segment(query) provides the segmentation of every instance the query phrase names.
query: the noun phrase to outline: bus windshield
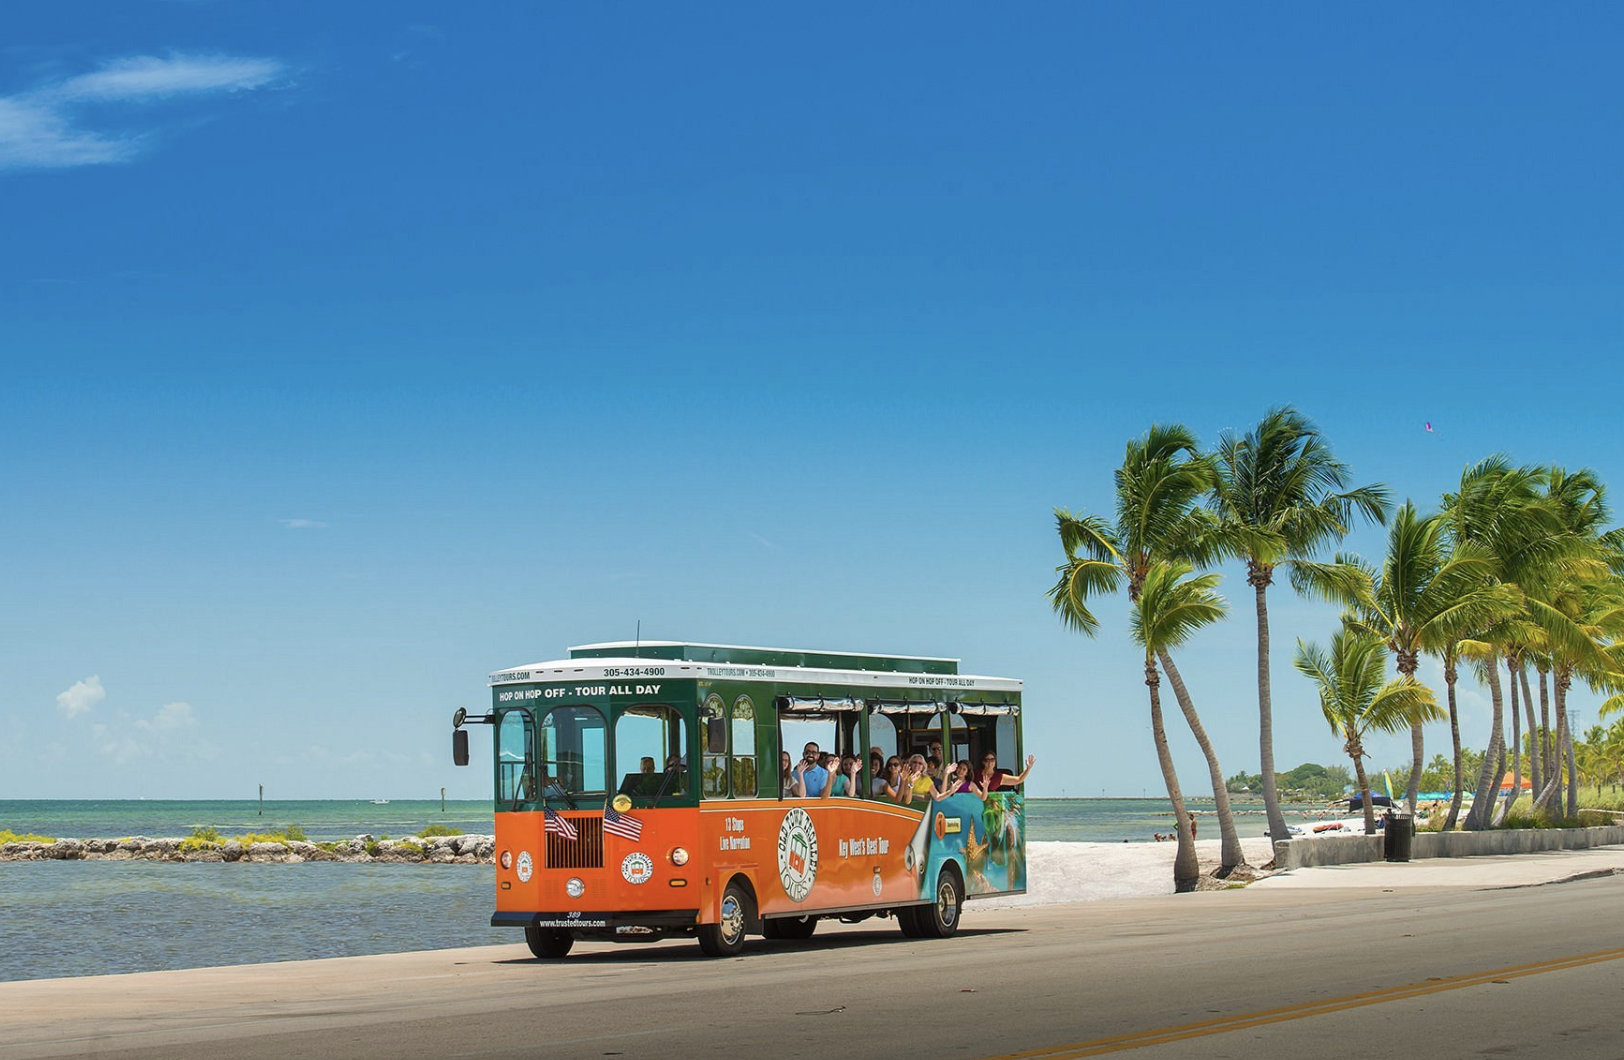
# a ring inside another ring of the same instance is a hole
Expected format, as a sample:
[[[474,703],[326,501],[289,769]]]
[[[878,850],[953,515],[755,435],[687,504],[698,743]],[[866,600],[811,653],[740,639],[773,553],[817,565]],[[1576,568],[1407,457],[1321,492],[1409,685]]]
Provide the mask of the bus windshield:
[[[540,728],[540,755],[538,793],[543,804],[560,801],[573,808],[580,796],[591,796],[601,799],[606,791],[607,764],[606,749],[606,723],[603,715],[595,708],[583,705],[554,708],[545,715]]]

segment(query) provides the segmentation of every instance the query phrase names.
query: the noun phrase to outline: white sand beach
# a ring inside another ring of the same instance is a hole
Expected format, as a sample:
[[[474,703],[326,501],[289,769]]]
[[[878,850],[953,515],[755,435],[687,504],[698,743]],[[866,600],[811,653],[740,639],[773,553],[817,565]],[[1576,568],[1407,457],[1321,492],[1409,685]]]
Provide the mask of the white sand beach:
[[[967,911],[1148,896],[1174,893],[1172,869],[1177,843],[1089,843],[1036,841],[1028,844],[1029,884],[1027,894],[975,900],[966,906]],[[1249,864],[1257,868],[1273,861],[1272,841],[1263,837],[1242,839],[1242,847]],[[1220,840],[1197,840],[1197,848],[1203,872],[1210,871],[1219,861]]]

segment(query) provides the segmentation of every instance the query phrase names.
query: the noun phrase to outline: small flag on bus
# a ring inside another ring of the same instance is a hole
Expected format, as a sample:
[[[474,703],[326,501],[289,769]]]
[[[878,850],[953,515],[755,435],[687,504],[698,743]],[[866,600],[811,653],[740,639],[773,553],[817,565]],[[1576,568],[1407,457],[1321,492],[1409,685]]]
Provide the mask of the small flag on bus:
[[[635,841],[640,839],[642,827],[641,822],[630,816],[622,813],[611,807],[606,807],[604,814],[604,831]]]
[[[557,834],[568,840],[576,840],[578,836],[578,831],[572,823],[553,810],[547,808],[544,812],[544,831]]]

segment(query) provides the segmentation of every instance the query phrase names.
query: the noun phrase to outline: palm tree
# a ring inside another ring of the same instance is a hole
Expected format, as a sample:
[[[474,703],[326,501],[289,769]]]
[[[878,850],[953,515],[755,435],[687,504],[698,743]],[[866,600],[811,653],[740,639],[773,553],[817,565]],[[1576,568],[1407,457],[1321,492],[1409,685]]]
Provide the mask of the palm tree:
[[[1047,597],[1065,625],[1087,636],[1094,636],[1099,624],[1090,607],[1094,598],[1126,586],[1130,603],[1136,607],[1152,567],[1158,562],[1205,563],[1214,557],[1213,519],[1198,504],[1211,489],[1215,478],[1211,459],[1199,453],[1193,434],[1180,425],[1155,425],[1141,438],[1128,442],[1122,466],[1115,473],[1115,521],[1056,509],[1057,527],[1066,558]],[[1159,676],[1148,662],[1146,680],[1152,692],[1153,732],[1168,794],[1179,816],[1177,826],[1181,848],[1175,863],[1175,886],[1194,885],[1195,855],[1177,776],[1164,744],[1165,734],[1160,728]],[[1216,754],[1203,730],[1191,727],[1212,769],[1216,769]],[[1218,807],[1220,831],[1227,837],[1235,831],[1226,801]],[[1224,844],[1225,858],[1240,851],[1238,839]],[[1218,770],[1215,801],[1223,790],[1222,773]],[[1221,865],[1221,871],[1229,872],[1244,862]]]
[[[1364,808],[1366,835],[1375,833],[1375,820],[1369,783],[1364,766],[1364,737],[1372,731],[1396,733],[1423,722],[1439,720],[1444,716],[1431,691],[1408,675],[1384,681],[1386,646],[1380,637],[1351,622],[1346,624],[1332,636],[1329,651],[1299,639],[1294,664],[1297,670],[1316,684],[1323,713],[1332,730],[1344,740],[1344,749],[1352,761]]]
[[[1184,644],[1197,630],[1224,619],[1228,605],[1215,591],[1220,577],[1214,573],[1193,577],[1191,567],[1183,561],[1157,562],[1149,570],[1133,610],[1131,631],[1135,642],[1146,648],[1147,664],[1153,656],[1167,676],[1189,726],[1204,750],[1212,746],[1171,654],[1172,650]],[[1235,828],[1222,829],[1222,821],[1233,820],[1226,784],[1215,753],[1207,757],[1222,841],[1220,874],[1227,874],[1226,869],[1246,863]]]
[[[1566,686],[1576,670],[1598,675],[1606,669],[1594,633],[1577,619],[1578,590],[1606,570],[1598,543],[1597,522],[1606,514],[1595,479],[1535,466],[1515,466],[1498,454],[1465,469],[1458,492],[1444,496],[1444,509],[1457,549],[1473,547],[1490,560],[1490,578],[1522,596],[1523,615],[1503,620],[1477,636],[1494,707],[1490,740],[1466,828],[1489,827],[1494,793],[1504,774],[1499,770],[1506,752],[1500,705],[1499,661],[1534,647],[1556,660],[1555,681],[1559,745],[1565,738],[1569,752],[1570,801],[1577,801],[1570,742],[1563,718]]]
[[[1470,544],[1449,549],[1446,525],[1438,515],[1422,516],[1408,500],[1398,509],[1390,523],[1386,553],[1379,572],[1355,558],[1340,557],[1335,565],[1299,563],[1298,579],[1322,595],[1353,606],[1360,627],[1378,636],[1392,653],[1400,676],[1414,679],[1422,651],[1446,651],[1468,633],[1484,627],[1516,607],[1516,593],[1491,582],[1492,563],[1480,550]],[[1425,757],[1422,727],[1418,721],[1411,726],[1412,761],[1405,799],[1413,813]],[[1493,700],[1497,728],[1502,711],[1497,691]],[[1351,569],[1357,576],[1350,581],[1345,574]]]
[[[1253,588],[1256,614],[1260,769],[1269,835],[1279,839],[1288,835],[1276,784],[1273,747],[1270,638],[1267,591],[1279,566],[1289,567],[1346,536],[1354,513],[1384,523],[1391,504],[1385,487],[1378,485],[1348,489],[1349,468],[1335,459],[1323,436],[1307,417],[1289,405],[1272,408],[1246,436],[1223,435],[1217,451],[1217,482],[1211,501],[1226,532],[1234,537],[1247,564],[1248,584]]]

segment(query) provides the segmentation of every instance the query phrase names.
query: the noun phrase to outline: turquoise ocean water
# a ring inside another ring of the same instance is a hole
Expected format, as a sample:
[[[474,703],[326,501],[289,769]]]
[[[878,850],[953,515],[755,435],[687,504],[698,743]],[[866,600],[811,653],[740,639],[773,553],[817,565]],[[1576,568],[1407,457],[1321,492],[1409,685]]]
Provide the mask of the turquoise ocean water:
[[[294,960],[523,941],[518,932],[489,928],[494,881],[489,865],[419,865],[158,863],[134,861],[0,862],[0,981]],[[491,833],[493,818],[490,802],[392,801],[386,804],[344,800],[267,802],[241,801],[28,801],[0,801],[0,830],[64,837],[185,836],[198,827],[215,827],[227,835],[299,825],[312,840],[348,838],[359,834],[405,836],[437,823],[472,833]],[[1027,801],[1031,841],[1144,842],[1172,827],[1170,804],[1154,799],[1031,800]],[[1261,804],[1236,803],[1242,836],[1262,835]],[[1210,803],[1195,803],[1196,813],[1210,812]]]

